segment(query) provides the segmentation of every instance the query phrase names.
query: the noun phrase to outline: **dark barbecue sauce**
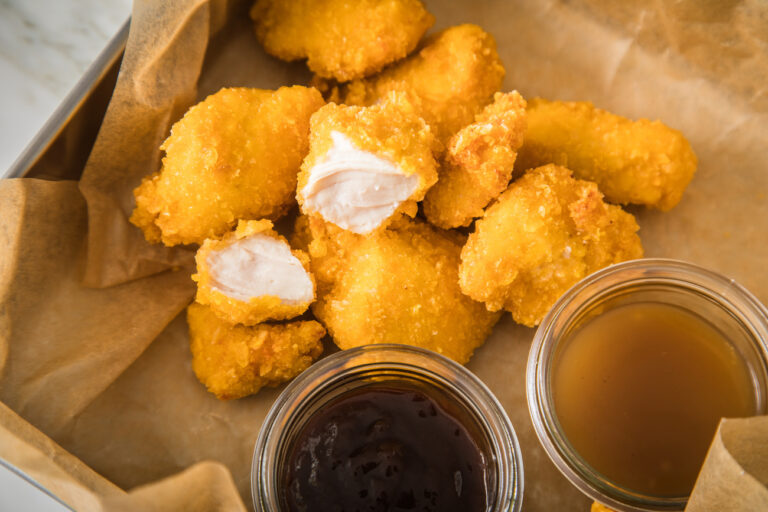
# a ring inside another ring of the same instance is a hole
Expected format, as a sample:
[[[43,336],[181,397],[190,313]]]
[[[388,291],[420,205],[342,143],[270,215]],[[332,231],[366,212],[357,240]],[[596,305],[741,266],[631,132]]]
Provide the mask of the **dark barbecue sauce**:
[[[397,381],[369,385],[341,395],[314,413],[289,448],[283,471],[284,506],[291,512],[391,512],[408,511],[473,512],[486,510],[485,464],[482,453],[467,427],[471,423],[459,419],[462,415],[447,403],[447,397],[435,399],[424,393],[419,385]]]

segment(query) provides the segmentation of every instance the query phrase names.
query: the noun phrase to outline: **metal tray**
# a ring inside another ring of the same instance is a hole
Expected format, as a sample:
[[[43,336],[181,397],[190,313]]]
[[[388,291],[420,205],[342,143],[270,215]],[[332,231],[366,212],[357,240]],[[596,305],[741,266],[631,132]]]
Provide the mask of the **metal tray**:
[[[81,173],[97,135],[112,94],[116,81],[129,32],[130,17],[112,38],[39,131],[11,166],[0,174],[0,178],[30,177],[64,179],[78,179]],[[55,173],[50,171],[55,165],[57,169]],[[67,162],[64,169],[61,162]],[[67,158],[61,159],[64,154]]]

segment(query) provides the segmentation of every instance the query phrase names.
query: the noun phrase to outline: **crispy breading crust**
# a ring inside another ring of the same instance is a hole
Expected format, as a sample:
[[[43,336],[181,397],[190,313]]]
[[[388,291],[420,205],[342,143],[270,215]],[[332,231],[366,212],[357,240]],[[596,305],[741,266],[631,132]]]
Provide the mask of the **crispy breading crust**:
[[[562,165],[572,169],[576,177],[595,182],[608,201],[621,204],[640,204],[667,211],[677,204],[696,171],[697,159],[689,143],[679,131],[670,128],[658,121],[641,120],[633,121],[595,107],[589,102],[548,101],[537,97],[528,103],[528,125],[516,165],[517,169],[523,170],[550,163]]]
[[[266,219],[258,221],[240,221],[235,231],[228,233],[219,239],[207,239],[196,253],[197,274],[192,275],[192,279],[197,282],[197,290],[196,301],[201,304],[210,306],[213,312],[225,321],[247,325],[253,325],[268,320],[283,320],[293,318],[302,314],[309,308],[310,302],[294,305],[285,304],[278,296],[267,296],[255,297],[247,302],[230,297],[211,286],[211,277],[207,262],[210,253],[221,249],[236,241],[258,233],[265,234],[289,244],[287,240],[272,229],[272,223]],[[301,263],[312,281],[314,293],[315,282],[309,268],[309,257],[305,252],[298,250],[290,251]]]
[[[434,22],[434,17],[426,11],[419,0],[355,0],[257,0],[249,14],[254,21],[256,36],[269,54],[288,61],[307,58],[308,68],[322,77],[344,81],[364,77],[379,71],[386,65],[403,58],[414,50],[423,34]]]
[[[463,128],[450,139],[439,173],[438,181],[427,193],[424,203],[424,214],[431,223],[444,229],[469,225],[475,217],[480,217],[488,203],[505,190],[511,178],[518,149],[522,145],[525,128],[525,112],[526,102],[517,91],[507,93],[495,93],[493,102],[487,106],[475,118],[474,123]]]
[[[412,217],[416,214],[418,201],[423,199],[427,191],[437,180],[437,163],[433,154],[439,151],[439,145],[429,127],[402,93],[390,93],[384,102],[368,107],[338,105],[330,102],[312,115],[310,122],[310,151],[304,160],[298,177],[297,200],[304,213],[313,215],[317,213],[305,211],[302,191],[308,181],[312,168],[322,160],[333,144],[331,136],[332,131],[340,132],[352,141],[358,148],[395,163],[406,176],[416,174],[420,183],[409,199],[401,204],[389,220],[403,212]],[[389,223],[385,222],[377,229],[383,229]]]
[[[410,101],[416,105],[422,117],[429,123],[439,140],[444,143],[457,131],[473,121],[475,115],[492,100],[493,94],[500,89],[505,72],[497,53],[494,38],[476,25],[466,24],[446,29],[428,38],[423,44],[419,52],[387,68],[377,75],[367,79],[350,82],[342,95],[345,104],[364,105],[373,105],[392,91],[401,91],[407,94]]]
[[[344,271],[345,262],[349,255],[364,237],[342,229],[315,216],[300,215],[295,222],[293,233],[290,240],[292,246],[304,251],[310,256],[310,266],[311,272],[316,281],[316,294],[318,298],[328,293],[336,280]]]
[[[618,206],[606,204],[594,183],[574,179],[568,169],[553,165],[547,165],[529,171],[509,187],[475,224],[475,229],[462,250],[458,281],[462,291],[476,300],[485,302],[490,311],[504,309],[511,312],[516,322],[532,327],[539,323],[547,311],[568,288],[587,275],[603,267],[623,261],[642,257],[643,252],[640,240],[636,233],[639,228],[633,216],[625,212]]]
[[[208,390],[222,400],[234,399],[257,393],[263,386],[276,386],[293,378],[311,365],[322,353],[321,340],[325,334],[325,329],[316,321],[301,321],[284,324],[263,324],[253,327],[231,324],[220,319],[209,307],[194,303],[187,308],[193,369],[198,379],[206,386]]]
[[[154,243],[161,241],[168,246],[180,244],[198,244],[209,238],[220,236],[231,229],[238,219],[279,218],[293,203],[298,169],[308,150],[309,118],[324,103],[318,90],[299,86],[281,88],[276,91],[242,88],[222,89],[191,108],[171,129],[171,134],[161,147],[166,152],[161,171],[146,178],[134,192],[136,206],[130,221],[142,229],[147,240]]]
[[[482,345],[501,314],[487,311],[483,305],[462,294],[457,284],[457,274],[462,237],[456,233],[440,231],[423,222],[403,220],[389,229],[353,240],[340,257],[327,256],[324,262],[332,281],[311,307],[317,318],[324,323],[336,344],[343,349],[370,343],[401,343],[419,346],[435,351],[462,363],[467,363],[475,349]],[[326,249],[341,244],[323,239]]]

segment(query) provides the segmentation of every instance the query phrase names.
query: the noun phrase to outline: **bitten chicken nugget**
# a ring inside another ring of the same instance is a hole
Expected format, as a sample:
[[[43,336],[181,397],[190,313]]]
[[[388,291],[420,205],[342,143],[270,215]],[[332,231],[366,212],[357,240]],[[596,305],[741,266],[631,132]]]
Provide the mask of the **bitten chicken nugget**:
[[[281,88],[276,91],[242,88],[222,89],[191,108],[171,129],[171,134],[161,147],[166,152],[161,171],[146,178],[134,192],[137,204],[130,221],[142,229],[147,240],[168,245],[202,243],[205,239],[220,236],[231,229],[239,219],[278,218],[293,204],[298,170],[302,160],[308,151],[309,117],[324,104],[319,92],[311,88],[295,86]]]
[[[419,0],[257,0],[250,14],[255,23],[256,35],[268,53],[287,61],[307,58],[307,66],[319,76],[343,82],[375,73],[388,64],[403,58],[414,49],[424,33],[434,22],[434,17],[426,11]]]
[[[442,232],[425,223],[404,220],[399,224],[360,239],[344,256],[343,263],[329,292],[319,297],[312,307],[313,312],[326,327],[337,345],[343,349],[371,343],[401,343],[419,346],[435,351],[462,363],[466,363],[476,348],[483,344],[500,315],[487,311],[483,305],[462,294],[456,281],[462,240],[454,233]]]
[[[293,378],[311,365],[322,353],[322,340],[326,330],[316,321],[300,321],[284,324],[262,324],[252,327],[231,324],[219,318],[209,307],[194,303],[187,308],[187,318],[189,326],[193,370],[200,381],[212,393],[222,400],[239,398],[256,393],[264,386],[276,386]]]
[[[307,310],[314,297],[314,283],[309,270],[309,256],[301,251],[292,251],[286,240],[271,229],[273,224],[267,220],[255,221],[240,221],[236,230],[227,234],[222,239],[207,239],[196,254],[197,273],[191,277],[198,283],[196,302],[209,306],[220,317],[228,322],[252,325],[268,320],[282,320],[295,317]]]
[[[511,178],[518,148],[522,145],[525,126],[525,101],[519,93],[514,91],[510,93],[496,93],[493,102],[475,117],[475,122],[463,128],[451,138],[439,172],[438,182],[427,193],[424,203],[424,213],[431,223],[444,229],[469,225],[475,217],[480,217],[488,203],[505,190]]]
[[[577,178],[594,181],[609,202],[623,204],[643,204],[666,212],[677,204],[696,171],[697,159],[689,143],[679,131],[670,128],[658,121],[641,120],[633,121],[595,107],[590,102],[569,102],[534,99],[528,103],[527,117],[528,125],[516,165],[517,169],[523,170],[550,163],[566,166],[572,170]]]
[[[553,165],[547,165],[529,171],[509,187],[475,224],[475,229],[462,250],[459,283],[463,292],[476,300],[485,302],[488,309],[494,312],[502,308],[511,312],[516,322],[532,327],[539,324],[546,312],[568,288],[587,275],[605,266],[627,260],[642,257],[643,252],[634,217],[617,206],[604,203],[595,183],[574,179],[568,169]]]
[[[327,104],[311,117],[310,150],[301,167],[297,197],[303,213],[318,216],[344,229],[360,234],[365,234],[383,226],[399,211],[414,216],[417,209],[416,202],[422,200],[426,192],[437,180],[437,164],[433,154],[439,146],[430,129],[402,94],[393,92],[384,103],[368,107]]]
[[[344,104],[371,105],[386,97],[392,91],[406,92],[410,101],[418,106],[420,114],[430,125],[440,141],[444,143],[457,131],[473,121],[475,115],[492,100],[493,94],[500,89],[505,72],[498,55],[493,37],[476,25],[466,24],[449,28],[427,39],[419,52],[367,79],[350,82],[344,94]]]

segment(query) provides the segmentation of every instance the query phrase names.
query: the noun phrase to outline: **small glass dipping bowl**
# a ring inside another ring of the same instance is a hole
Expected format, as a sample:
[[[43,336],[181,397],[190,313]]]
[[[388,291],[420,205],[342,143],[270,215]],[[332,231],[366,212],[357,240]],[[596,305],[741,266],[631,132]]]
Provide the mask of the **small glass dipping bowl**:
[[[528,404],[534,426],[541,443],[559,470],[584,494],[619,512],[670,510],[684,510],[688,497],[670,498],[650,496],[623,488],[589,466],[570,444],[557,418],[552,393],[552,369],[561,340],[565,340],[588,320],[614,307],[643,302],[660,303],[682,308],[703,318],[722,333],[744,360],[748,369],[754,391],[755,409],[759,415],[768,411],[768,310],[748,291],[733,281],[718,274],[684,262],[665,259],[641,259],[614,265],[588,276],[565,293],[545,316],[534,338],[527,365],[526,386]]]
[[[366,385],[405,381],[419,384],[427,395],[431,389],[445,397],[474,423],[468,427],[480,434],[475,439],[486,463],[485,483],[487,512],[517,512],[521,509],[523,492],[523,472],[521,454],[514,429],[502,407],[483,383],[464,367],[436,353],[412,346],[393,344],[376,344],[345,350],[334,354],[316,363],[289,384],[273,405],[262,426],[255,446],[251,475],[251,486],[255,511],[279,512],[284,509],[281,504],[281,464],[286,458],[293,440],[316,411],[343,394]]]

